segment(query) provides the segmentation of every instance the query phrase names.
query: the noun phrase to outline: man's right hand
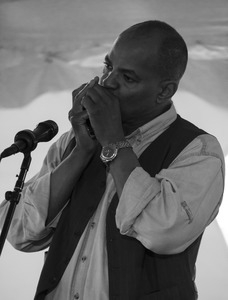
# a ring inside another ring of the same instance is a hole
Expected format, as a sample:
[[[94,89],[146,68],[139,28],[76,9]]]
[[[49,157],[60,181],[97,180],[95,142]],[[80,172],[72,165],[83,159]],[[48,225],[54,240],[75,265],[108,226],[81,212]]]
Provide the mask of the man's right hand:
[[[84,84],[79,87],[79,88],[74,90],[72,93],[72,108],[69,112],[69,119],[72,125],[74,132],[76,140],[77,150],[80,150],[87,153],[93,153],[97,144],[97,141],[90,136],[88,130],[88,128],[86,122],[88,118],[88,115],[85,109],[82,107],[81,102],[86,93],[86,91],[96,83],[97,83],[99,79],[100,78],[96,77],[95,78],[88,83],[89,84]]]
[[[46,224],[53,220],[56,216],[66,204],[70,197],[74,187],[81,175],[94,153],[97,145],[97,140],[92,139],[89,135],[88,131],[86,127],[86,121],[88,117],[87,112],[83,109],[81,105],[81,101],[87,90],[90,84],[93,85],[92,81],[88,84],[84,84],[80,87],[73,91],[73,103],[72,108],[69,113],[69,119],[72,125],[74,131],[76,142],[76,146],[66,158],[52,171],[50,185],[50,195],[47,219],[46,220]]]

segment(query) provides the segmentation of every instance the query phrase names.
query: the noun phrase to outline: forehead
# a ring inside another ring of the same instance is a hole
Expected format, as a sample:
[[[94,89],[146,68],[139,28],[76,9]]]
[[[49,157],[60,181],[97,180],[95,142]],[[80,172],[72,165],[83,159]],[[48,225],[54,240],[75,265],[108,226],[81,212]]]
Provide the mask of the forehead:
[[[151,41],[147,41],[123,38],[118,38],[114,43],[112,48],[108,56],[112,63],[115,64],[119,67],[128,69],[133,69],[138,73],[151,73],[155,66],[157,59],[158,43]]]

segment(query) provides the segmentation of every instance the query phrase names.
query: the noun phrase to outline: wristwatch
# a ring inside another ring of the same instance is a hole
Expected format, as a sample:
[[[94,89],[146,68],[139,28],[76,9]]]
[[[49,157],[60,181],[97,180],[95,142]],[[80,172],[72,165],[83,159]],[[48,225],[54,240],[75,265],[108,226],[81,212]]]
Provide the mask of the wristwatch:
[[[107,164],[114,160],[116,157],[118,153],[118,150],[122,148],[132,148],[131,144],[126,140],[121,140],[123,141],[114,142],[116,143],[111,143],[107,145],[102,147],[102,150],[100,156],[101,160],[106,164]]]

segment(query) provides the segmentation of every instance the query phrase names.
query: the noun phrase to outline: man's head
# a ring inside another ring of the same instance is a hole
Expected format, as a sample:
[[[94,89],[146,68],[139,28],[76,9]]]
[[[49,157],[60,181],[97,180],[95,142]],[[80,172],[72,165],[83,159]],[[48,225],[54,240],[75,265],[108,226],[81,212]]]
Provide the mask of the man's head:
[[[147,21],[132,26],[121,33],[115,42],[111,50],[105,58],[105,65],[103,75],[101,79],[101,84],[108,89],[119,98],[123,125],[130,128],[125,131],[129,132],[151,120],[168,109],[171,103],[171,99],[178,87],[179,82],[185,70],[187,62],[187,48],[183,39],[177,32],[177,31],[167,24],[159,21]]]
[[[178,32],[172,27],[164,22],[158,21],[147,21],[140,23],[134,25],[127,29],[119,35],[119,40],[124,39],[128,41],[134,40],[143,45],[148,46],[148,51],[151,52],[151,57],[153,60],[155,54],[153,50],[154,45],[156,42],[157,50],[157,54],[155,66],[162,79],[169,80],[174,80],[179,82],[185,71],[187,63],[188,57],[187,47],[185,42]]]

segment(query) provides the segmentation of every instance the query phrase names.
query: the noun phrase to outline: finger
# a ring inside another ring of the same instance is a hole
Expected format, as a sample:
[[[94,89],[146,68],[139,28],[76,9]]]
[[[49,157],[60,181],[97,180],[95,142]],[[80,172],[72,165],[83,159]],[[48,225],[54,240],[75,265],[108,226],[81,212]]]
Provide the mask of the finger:
[[[92,87],[94,88],[89,88],[86,93],[86,96],[90,97],[93,101],[95,103],[103,101],[105,101],[105,99],[112,99],[113,97],[113,96],[110,91],[109,91],[105,88],[99,85],[100,84],[96,84]]]
[[[82,98],[86,95],[86,91],[87,92],[89,88],[91,88],[99,81],[99,77],[97,75],[96,77],[89,82],[90,83],[84,84],[78,89],[74,90],[72,94],[73,94],[73,106],[75,101],[80,102],[81,102]]]
[[[88,83],[85,83],[83,84],[78,88],[74,90],[73,89],[72,96],[72,105],[73,105],[77,95],[85,88]]]
[[[68,118],[71,123],[76,123],[80,125],[85,124],[87,119],[88,119],[88,114],[86,110],[84,110],[80,112],[76,113],[71,109],[68,114]]]
[[[95,139],[95,135],[91,127],[91,124],[88,128],[88,124],[87,122],[88,116],[86,112],[84,111],[81,112],[76,115],[71,115],[71,110],[69,113],[69,119],[71,123],[72,127],[77,134],[77,135],[81,135],[81,134],[85,135],[89,135],[90,138]]]
[[[89,82],[82,91],[78,94],[78,98],[82,99],[87,93],[89,89],[93,88],[95,84],[99,81],[99,77],[97,76]]]
[[[95,96],[91,97],[87,94],[82,98],[81,105],[81,106],[84,112],[85,109],[88,113],[89,114],[93,109],[96,102],[95,100],[94,102],[94,97]]]
[[[86,94],[82,97],[81,104],[82,108],[87,110],[89,115],[95,108],[98,103],[99,105],[99,107],[111,101],[116,100],[110,92],[106,89],[98,84],[94,84],[92,88],[88,88]]]

